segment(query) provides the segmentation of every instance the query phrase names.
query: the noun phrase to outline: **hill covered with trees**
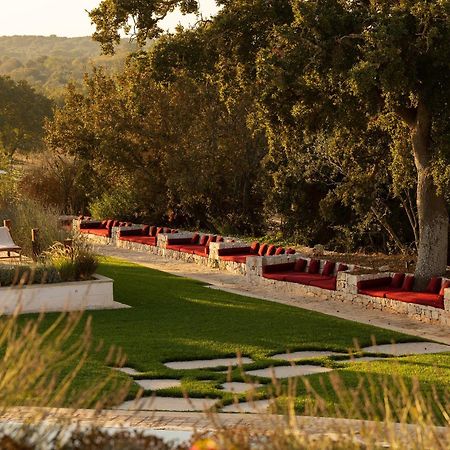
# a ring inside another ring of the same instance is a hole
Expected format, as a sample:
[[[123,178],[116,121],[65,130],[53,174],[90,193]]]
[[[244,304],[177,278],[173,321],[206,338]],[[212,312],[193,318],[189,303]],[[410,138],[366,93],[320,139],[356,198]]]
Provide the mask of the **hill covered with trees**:
[[[49,97],[56,98],[60,97],[65,86],[70,82],[81,82],[86,72],[91,72],[93,66],[102,66],[108,71],[114,72],[122,68],[128,55],[136,49],[135,45],[128,40],[124,39],[119,46],[115,56],[101,55],[100,45],[89,37],[68,38],[53,36],[46,37],[42,36],[2,36],[0,40],[0,75],[10,77],[16,81],[26,81],[40,92]]]

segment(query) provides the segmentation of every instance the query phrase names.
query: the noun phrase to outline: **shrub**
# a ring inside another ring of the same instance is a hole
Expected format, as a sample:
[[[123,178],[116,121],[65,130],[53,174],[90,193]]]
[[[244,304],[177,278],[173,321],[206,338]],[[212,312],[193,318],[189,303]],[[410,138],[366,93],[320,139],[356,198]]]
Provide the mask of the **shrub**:
[[[39,229],[39,244],[41,252],[45,251],[57,241],[62,241],[68,237],[68,232],[61,229],[59,225],[59,214],[56,209],[41,205],[38,201],[27,199],[22,199],[0,210],[0,220],[8,219],[12,219],[12,228],[11,233],[16,244],[22,247],[23,254],[29,257],[33,257],[33,252],[31,238],[31,230],[35,228]]]
[[[112,190],[104,193],[101,197],[94,201],[89,206],[89,210],[92,216],[97,219],[112,218],[120,218],[124,220],[131,220],[140,209],[140,204],[138,196],[128,183],[118,186]]]
[[[10,266],[6,265],[0,265],[0,286],[12,286],[20,284],[49,284],[61,282],[61,278],[58,271],[55,267],[40,264],[35,266],[23,265]]]
[[[59,243],[54,244],[44,255],[44,259],[46,263],[54,267],[58,272],[62,281],[78,281],[91,279],[98,266],[98,260],[92,251],[90,244],[81,236],[78,235],[73,239],[71,247],[67,247],[63,244]]]

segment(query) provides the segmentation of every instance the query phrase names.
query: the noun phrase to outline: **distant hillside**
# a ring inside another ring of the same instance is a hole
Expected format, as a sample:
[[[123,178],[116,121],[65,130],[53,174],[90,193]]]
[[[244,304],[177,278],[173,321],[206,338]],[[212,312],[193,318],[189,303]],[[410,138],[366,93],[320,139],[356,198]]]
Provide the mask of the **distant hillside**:
[[[137,48],[127,40],[123,40],[114,57],[108,56],[101,56],[100,46],[89,37],[67,38],[52,36],[48,37],[38,36],[13,36],[11,37],[0,37],[0,75],[7,75],[16,80],[25,80],[49,97],[58,98],[61,94],[66,84],[71,81],[81,81],[85,73],[91,70],[92,65],[100,65],[112,71],[122,68],[128,54]]]

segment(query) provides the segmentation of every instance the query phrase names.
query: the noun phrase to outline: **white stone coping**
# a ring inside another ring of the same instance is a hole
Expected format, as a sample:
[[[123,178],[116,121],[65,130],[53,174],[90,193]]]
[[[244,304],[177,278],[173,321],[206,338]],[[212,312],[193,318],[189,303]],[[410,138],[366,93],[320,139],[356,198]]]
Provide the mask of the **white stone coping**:
[[[63,312],[102,309],[117,309],[130,307],[114,301],[113,292],[113,280],[102,275],[94,274],[93,280],[87,281],[46,284],[37,284],[18,287],[0,287],[0,313],[7,315],[14,314],[17,310],[21,314],[30,313],[53,312]]]

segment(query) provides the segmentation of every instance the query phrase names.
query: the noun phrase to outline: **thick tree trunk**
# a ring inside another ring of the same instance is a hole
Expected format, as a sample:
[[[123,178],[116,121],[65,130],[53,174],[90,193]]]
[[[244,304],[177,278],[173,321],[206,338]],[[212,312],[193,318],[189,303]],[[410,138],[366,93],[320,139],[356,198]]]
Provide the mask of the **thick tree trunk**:
[[[418,176],[417,193],[417,201],[419,220],[419,232],[420,236],[418,252],[418,258],[415,275],[416,279],[415,285],[417,290],[423,288],[431,277],[442,275],[446,272],[448,240],[448,226],[449,218],[445,200],[443,194],[438,194],[431,171],[431,158],[432,154],[431,145],[431,131],[432,119],[430,113],[424,104],[419,104],[416,119],[412,129],[412,143]]]

